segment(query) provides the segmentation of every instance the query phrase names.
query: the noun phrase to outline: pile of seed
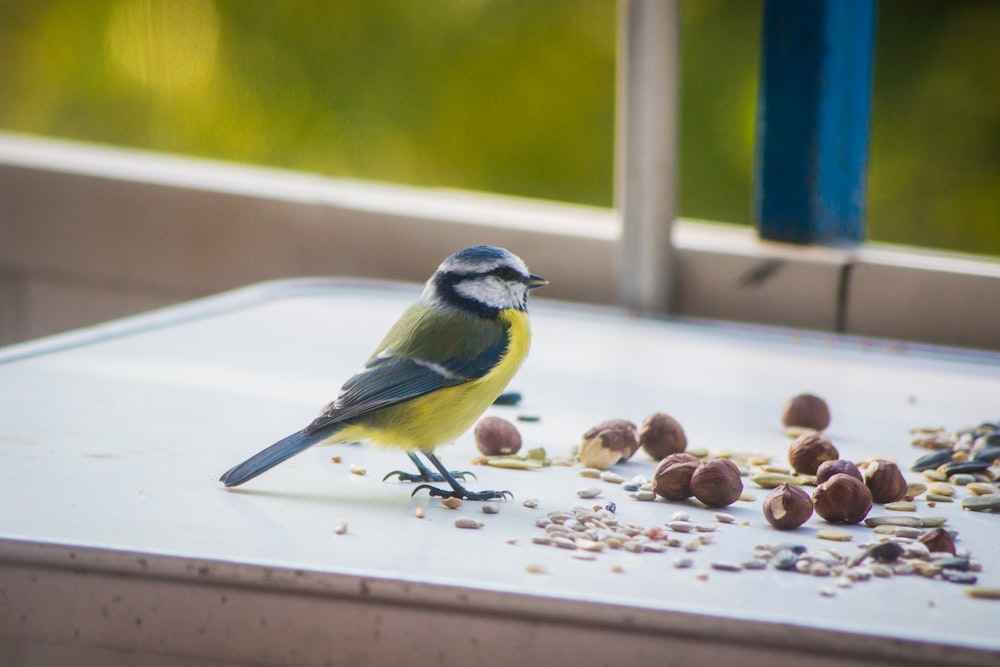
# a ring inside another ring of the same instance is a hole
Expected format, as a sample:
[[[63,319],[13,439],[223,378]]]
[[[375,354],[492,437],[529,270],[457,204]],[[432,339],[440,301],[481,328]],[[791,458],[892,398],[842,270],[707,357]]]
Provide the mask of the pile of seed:
[[[676,512],[665,525],[649,527],[622,521],[609,509],[598,505],[593,507],[576,506],[568,511],[554,511],[535,519],[535,525],[546,533],[532,538],[532,543],[581,552],[585,560],[592,560],[594,554],[609,550],[620,550],[633,553],[664,553],[670,548],[677,548],[692,552],[713,541],[713,534],[720,523],[732,523],[736,520],[732,516],[722,513],[715,513],[715,523],[694,523],[686,512]]]
[[[973,511],[1000,511],[1000,430],[1000,424],[993,422],[985,422],[976,427],[952,431],[941,428],[919,428],[912,431],[912,446],[932,450],[916,460],[911,468],[915,472],[920,472],[927,481],[927,491],[926,500],[930,502],[955,502],[956,487],[965,489],[969,494],[960,500],[962,508]]]

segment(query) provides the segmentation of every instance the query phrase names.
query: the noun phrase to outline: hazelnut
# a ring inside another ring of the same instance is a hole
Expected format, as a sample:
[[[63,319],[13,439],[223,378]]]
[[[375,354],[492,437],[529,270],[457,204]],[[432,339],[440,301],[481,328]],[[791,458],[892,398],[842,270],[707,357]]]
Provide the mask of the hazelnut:
[[[813,431],[801,435],[791,443],[788,453],[788,460],[794,470],[801,474],[815,475],[820,464],[825,461],[839,459],[839,453],[831,441],[820,433]]]
[[[653,491],[658,495],[668,500],[683,500],[688,498],[692,495],[690,487],[691,478],[694,472],[700,465],[699,459],[687,453],[674,453],[661,460],[657,467],[653,477]]]
[[[956,551],[953,537],[951,533],[939,527],[926,532],[919,537],[918,541],[924,544],[930,552],[946,552],[954,555]]]
[[[632,422],[622,419],[606,420],[593,427],[584,433],[578,453],[578,458],[584,466],[601,469],[606,469],[617,463],[627,460],[639,449],[636,427]]]
[[[899,468],[894,462],[882,459],[877,459],[870,462],[865,469],[864,480],[871,493],[873,501],[877,503],[886,503],[901,500],[907,495],[907,482]]]
[[[766,519],[773,527],[782,530],[791,530],[799,527],[809,519],[813,512],[813,501],[807,492],[799,487],[787,483],[783,483],[771,491],[763,501],[763,512]]]
[[[858,523],[866,517],[872,505],[871,493],[863,482],[847,474],[839,473],[834,475],[817,487],[813,495],[814,509],[825,520],[832,523],[842,523],[851,524]]]
[[[474,437],[479,451],[486,456],[507,455],[515,454],[520,450],[522,443],[521,435],[515,425],[505,419],[494,416],[486,416],[478,422],[474,430]]]
[[[865,481],[858,467],[851,461],[839,459],[825,461],[820,464],[816,472],[816,485],[820,484],[826,481],[835,474],[841,473],[849,475],[863,481]]]
[[[829,426],[831,419],[829,408],[826,402],[821,398],[812,394],[804,393],[789,399],[783,407],[781,419],[784,426],[803,427],[822,431]]]
[[[717,459],[701,463],[692,475],[690,482],[690,488],[692,495],[707,506],[717,508],[728,506],[737,500],[742,493],[743,489],[739,468],[731,461],[727,459]]]
[[[643,450],[653,459],[660,460],[673,453],[682,452],[686,449],[687,439],[682,427],[673,417],[661,412],[657,412],[645,418],[640,427],[638,434],[638,441]]]

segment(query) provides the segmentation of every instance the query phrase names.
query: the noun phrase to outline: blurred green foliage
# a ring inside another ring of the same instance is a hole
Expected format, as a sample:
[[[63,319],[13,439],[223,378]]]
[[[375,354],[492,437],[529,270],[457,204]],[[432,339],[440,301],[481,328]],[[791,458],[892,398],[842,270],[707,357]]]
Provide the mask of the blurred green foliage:
[[[0,129],[311,171],[332,176],[489,191],[610,207],[613,197],[616,10],[615,0],[384,0],[253,2],[246,0],[0,0]],[[881,0],[879,13],[868,215],[869,239],[1000,255],[1000,4],[992,0]],[[686,0],[682,5],[681,213],[685,216],[750,224],[754,115],[760,35],[760,0]]]

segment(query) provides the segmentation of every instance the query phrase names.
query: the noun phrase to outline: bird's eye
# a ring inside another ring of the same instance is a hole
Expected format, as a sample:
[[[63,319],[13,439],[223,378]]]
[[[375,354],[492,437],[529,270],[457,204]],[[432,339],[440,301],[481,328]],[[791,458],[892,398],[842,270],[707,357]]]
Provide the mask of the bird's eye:
[[[509,267],[501,267],[496,271],[496,275],[505,281],[516,281],[519,277],[518,273],[513,269]]]

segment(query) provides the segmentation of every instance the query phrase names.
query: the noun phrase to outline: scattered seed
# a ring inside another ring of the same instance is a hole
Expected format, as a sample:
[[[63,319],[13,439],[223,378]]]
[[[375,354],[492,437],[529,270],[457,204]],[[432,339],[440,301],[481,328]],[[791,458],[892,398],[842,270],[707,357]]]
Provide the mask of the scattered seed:
[[[425,510],[423,506],[418,505],[415,509],[414,513],[417,519],[418,518],[424,518],[425,516]]]
[[[467,529],[480,529],[486,525],[482,522],[470,517],[458,517],[454,523],[455,527]]]
[[[532,574],[547,574],[548,570],[544,565],[530,563],[525,566],[526,572]]]
[[[578,548],[575,541],[571,539],[564,537],[557,536],[553,538],[553,544],[557,547],[570,550],[574,550]]]
[[[694,524],[695,531],[703,533],[710,533],[716,531],[717,527],[715,524]]]
[[[749,480],[761,488],[768,489],[773,489],[785,483],[796,485],[800,482],[796,476],[785,474],[763,472],[750,475]]]
[[[975,495],[989,495],[998,493],[998,489],[991,484],[979,482],[975,482],[967,485],[967,489]]]
[[[356,475],[362,476],[366,475],[367,472],[365,468],[359,465],[355,464],[350,464],[349,468],[349,472]]]
[[[712,514],[717,522],[727,524],[732,524],[736,522],[736,518],[729,514],[716,512],[716,513]]]
[[[722,561],[714,561],[710,563],[710,567],[715,570],[730,572],[739,572],[743,570],[741,565],[734,563]]]
[[[1000,600],[1000,587],[976,586],[971,586],[965,589],[965,593],[970,597],[980,599]]]
[[[873,531],[877,534],[888,535],[905,538],[918,538],[922,532],[916,528],[890,525],[880,525],[874,527]]]
[[[933,506],[932,503],[943,502],[950,503],[954,501],[953,497],[931,493],[926,493],[925,499],[929,506]]]
[[[947,521],[947,517],[937,516],[926,516],[921,518],[921,527],[928,527],[933,528],[943,526]]]
[[[686,533],[691,532],[694,528],[694,524],[685,520],[675,520],[667,523],[667,525],[672,531]]]
[[[823,597],[831,598],[836,597],[837,593],[835,589],[829,587],[819,588],[819,595]]]
[[[678,557],[673,562],[673,566],[678,569],[685,569],[690,568],[694,565],[694,560],[689,557]]]
[[[629,494],[629,497],[635,500],[648,502],[649,501],[654,501],[656,497],[655,493],[651,491],[637,491],[637,492]]]
[[[959,486],[965,486],[976,481],[974,476],[972,474],[964,473],[950,475],[948,479],[950,483]]]
[[[532,498],[528,498],[522,501],[522,506],[533,509],[538,507],[539,503],[538,499]]]
[[[843,542],[850,541],[854,538],[851,533],[847,531],[838,529],[819,529],[816,534],[816,538],[833,541],[841,541]]]
[[[954,495],[954,488],[950,484],[943,482],[932,482],[928,484],[928,491],[933,494],[950,497]]]
[[[704,570],[699,570],[694,573],[695,578],[701,581],[707,581],[709,578],[709,573]]]
[[[907,484],[907,490],[906,492],[908,496],[915,497],[919,496],[926,492],[928,489],[927,485],[919,482],[913,482]]]
[[[921,519],[916,517],[900,516],[891,516],[883,515],[881,516],[869,517],[864,520],[865,525],[869,527],[873,527],[881,525],[891,525],[909,527],[921,527],[923,524]]]
[[[441,499],[441,504],[446,508],[454,510],[459,508],[463,503],[462,499],[454,497],[449,497]]]
[[[332,462],[338,464],[342,462],[342,457],[338,455],[336,455],[331,458]]]
[[[602,471],[596,468],[591,468],[587,467],[580,470],[578,474],[582,477],[587,478],[599,479],[601,477]]]
[[[611,567],[611,571],[614,573],[623,573],[625,572],[625,568],[620,564],[613,564]]]
[[[546,536],[532,536],[532,543],[542,545],[553,545],[553,538]]]
[[[741,567],[745,570],[761,570],[766,569],[767,565],[768,564],[766,560],[754,558],[750,560],[742,562]]]
[[[604,471],[598,476],[602,481],[615,484],[621,484],[625,481],[623,477],[612,471]]]
[[[688,541],[683,544],[684,551],[691,552],[698,550],[702,543],[696,538]]]
[[[752,502],[756,500],[756,495],[751,492],[745,489],[741,494],[739,498],[740,501],[748,502]]]
[[[671,516],[671,521],[689,521],[690,517],[689,513],[684,511],[675,511]]]
[[[341,535],[346,534],[348,529],[348,525],[345,521],[341,520],[336,525],[334,529],[335,534]]]
[[[600,496],[602,492],[600,488],[594,487],[588,487],[576,490],[576,495],[581,498],[594,498]]]
[[[491,502],[482,503],[481,510],[484,514],[498,514],[500,511],[500,504]]]
[[[990,495],[970,496],[961,500],[961,507],[966,510],[975,511],[994,511],[1000,509],[1000,495],[996,494],[988,494]]]
[[[916,505],[911,501],[904,501],[898,501],[886,503],[882,506],[887,510],[894,511],[912,512],[916,511]]]

